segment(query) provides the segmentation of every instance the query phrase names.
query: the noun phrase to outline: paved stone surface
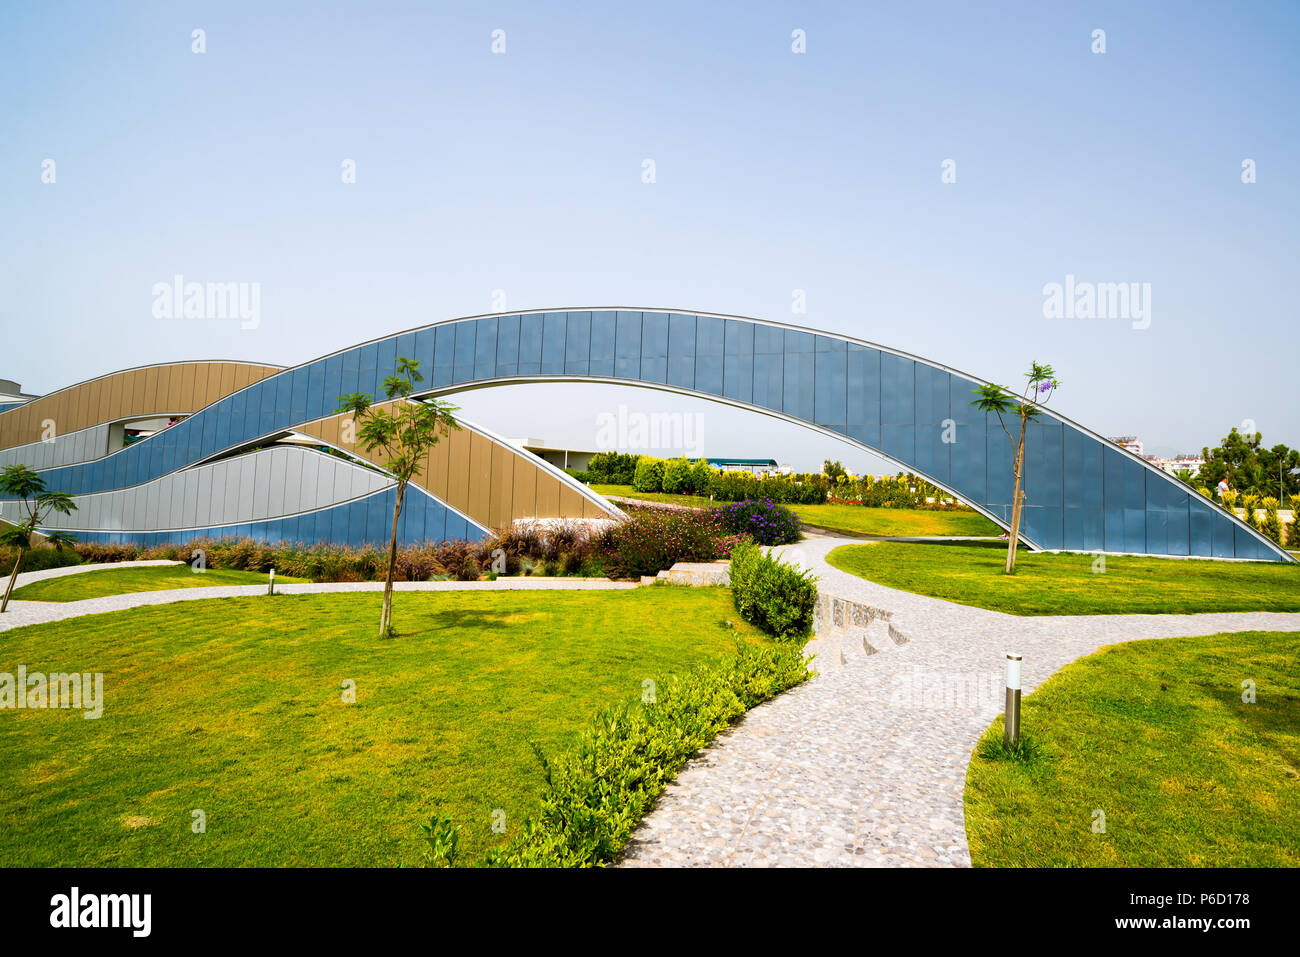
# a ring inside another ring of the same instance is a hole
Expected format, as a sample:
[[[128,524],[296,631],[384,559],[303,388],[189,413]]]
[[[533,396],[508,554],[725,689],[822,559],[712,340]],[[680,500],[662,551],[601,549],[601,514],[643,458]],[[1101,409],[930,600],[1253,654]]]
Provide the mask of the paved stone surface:
[[[15,590],[27,584],[39,581],[106,569],[167,566],[185,564],[179,561],[163,560],[144,560],[112,563],[92,563],[20,573],[15,582]]]
[[[1064,665],[1107,644],[1138,639],[1248,630],[1300,630],[1300,614],[1250,613],[1052,617],[1018,617],[919,596],[871,583],[831,568],[823,559],[832,548],[858,540],[815,534],[799,544],[775,551],[820,575],[823,600],[817,638],[807,646],[820,676],[756,709],[684,768],[633,838],[624,866],[970,866],[962,800],[966,767],[978,737],[1003,709],[1005,652],[1023,653],[1023,680],[1026,693]]]
[[[66,603],[23,601],[11,601],[8,611],[0,616],[0,632],[17,627],[145,606],[187,601],[266,595],[267,585],[223,586],[175,589],[110,596]],[[638,587],[635,583],[593,579],[530,577],[510,577],[490,581],[468,582],[445,581],[435,582],[397,582],[393,588],[399,592],[441,591],[590,590],[624,590]],[[383,582],[358,583],[318,583],[276,584],[276,594],[338,593],[343,592],[382,592]],[[118,563],[107,567],[123,567],[126,563]]]

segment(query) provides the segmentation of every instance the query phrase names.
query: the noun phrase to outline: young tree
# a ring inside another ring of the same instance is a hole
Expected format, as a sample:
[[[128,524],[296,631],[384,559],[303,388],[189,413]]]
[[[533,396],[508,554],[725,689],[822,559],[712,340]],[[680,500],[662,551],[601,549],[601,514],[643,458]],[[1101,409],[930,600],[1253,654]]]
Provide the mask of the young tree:
[[[1052,366],[1034,361],[1026,376],[1027,382],[1023,393],[1018,397],[1005,386],[989,383],[971,391],[978,397],[970,403],[985,412],[994,412],[1013,445],[1013,457],[1012,466],[1014,481],[1011,518],[1005,574],[1013,574],[1024,499],[1023,482],[1025,443],[1028,422],[1038,417],[1040,410],[1050,399],[1059,383]],[[1019,417],[1019,435],[1018,439],[1008,430],[1004,416],[1014,415]]]
[[[16,551],[14,566],[6,585],[3,597],[0,601],[0,614],[7,608],[24,553],[32,548],[32,538],[41,524],[52,513],[69,514],[78,507],[68,493],[48,490],[44,479],[35,471],[23,465],[15,464],[0,470],[0,499],[19,499],[21,512],[25,509],[27,518],[0,533],[0,544],[14,547]],[[73,539],[64,533],[52,532],[46,537],[60,548]]]
[[[455,406],[433,400],[414,400],[410,398],[422,378],[417,361],[402,357],[396,361],[396,373],[383,380],[384,393],[391,404],[388,408],[377,407],[373,396],[360,393],[341,396],[339,412],[351,413],[355,427],[356,441],[368,453],[380,451],[384,458],[382,465],[397,480],[396,495],[380,624],[380,637],[392,637],[392,595],[397,553],[398,527],[408,485],[420,473],[427,455],[448,431],[461,428],[454,418]]]

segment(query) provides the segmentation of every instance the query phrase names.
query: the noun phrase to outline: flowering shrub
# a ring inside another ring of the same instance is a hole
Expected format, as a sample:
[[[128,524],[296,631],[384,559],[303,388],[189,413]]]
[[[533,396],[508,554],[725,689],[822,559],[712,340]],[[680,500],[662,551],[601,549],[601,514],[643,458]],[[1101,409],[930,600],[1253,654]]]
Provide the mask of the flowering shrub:
[[[731,533],[747,535],[760,545],[787,544],[797,541],[800,535],[798,517],[787,508],[768,499],[753,499],[734,503],[717,510],[713,514],[722,528]]]
[[[606,568],[610,578],[633,578],[645,575],[653,575],[679,561],[709,561],[729,553],[736,543],[736,537],[727,535],[711,512],[683,509],[659,508],[632,508],[627,510],[628,519],[606,530],[600,541],[600,547],[606,558]]]

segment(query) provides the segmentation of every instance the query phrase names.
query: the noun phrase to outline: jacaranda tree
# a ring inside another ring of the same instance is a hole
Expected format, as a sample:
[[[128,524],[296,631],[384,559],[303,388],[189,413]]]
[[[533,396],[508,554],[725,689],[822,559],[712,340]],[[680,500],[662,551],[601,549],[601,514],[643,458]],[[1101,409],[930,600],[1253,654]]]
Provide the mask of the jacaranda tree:
[[[1014,452],[1012,464],[1014,482],[1008,551],[1004,573],[1011,574],[1014,570],[1024,499],[1023,478],[1027,424],[1038,416],[1041,408],[1045,406],[1060,384],[1051,365],[1034,362],[1026,376],[1027,382],[1023,392],[1018,396],[1005,386],[989,383],[971,391],[977,396],[971,403],[984,412],[995,412],[1004,431],[1012,442]],[[1019,417],[1019,433],[1018,440],[1007,428],[1005,417],[1014,415]]]
[[[392,594],[397,555],[399,521],[409,482],[420,474],[428,454],[449,431],[460,428],[454,417],[455,406],[433,400],[417,400],[410,398],[423,378],[417,361],[403,357],[396,361],[396,373],[383,379],[383,389],[388,403],[376,406],[374,396],[361,393],[340,396],[340,413],[351,413],[356,441],[367,453],[380,452],[384,458],[381,464],[396,480],[396,495],[380,625],[380,637],[392,636]]]
[[[0,601],[0,613],[6,611],[24,554],[32,548],[33,539],[44,520],[52,513],[69,514],[77,507],[72,497],[66,493],[48,490],[44,479],[35,471],[21,464],[13,464],[0,470],[0,499],[19,500],[21,512],[27,513],[25,518],[0,532],[0,544],[15,548],[16,555],[13,569],[8,579],[3,597]],[[60,548],[73,539],[64,533],[51,532],[46,537],[49,542]]]

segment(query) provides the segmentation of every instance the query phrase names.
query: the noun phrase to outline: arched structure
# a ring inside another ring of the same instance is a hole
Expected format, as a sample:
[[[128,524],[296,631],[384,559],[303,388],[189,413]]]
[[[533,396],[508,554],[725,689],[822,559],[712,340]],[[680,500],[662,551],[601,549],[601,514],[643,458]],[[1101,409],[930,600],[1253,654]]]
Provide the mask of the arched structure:
[[[969,404],[979,379],[928,360],[850,337],[743,317],[667,311],[607,308],[521,312],[450,320],[376,339],[230,389],[189,417],[154,437],[99,458],[69,462],[46,470],[50,486],[81,495],[136,488],[292,433],[324,436],[340,395],[356,392],[376,393],[399,355],[416,359],[426,376],[424,395],[442,395],[511,382],[582,381],[645,386],[708,398],[772,415],[830,435],[896,462],[948,491],[1005,526],[1011,510],[1011,444],[995,419]],[[1157,468],[1050,410],[1030,427],[1025,485],[1027,497],[1022,533],[1029,546],[1047,549],[1292,561],[1289,553]],[[461,454],[449,446],[447,485],[429,489],[431,505],[463,515],[473,493],[479,497],[479,533],[530,508],[533,514],[617,515],[614,508],[578,484],[478,429],[486,441],[475,456],[473,439]],[[31,442],[41,400],[0,414],[0,449]],[[371,522],[352,519],[345,537],[321,518],[286,530],[249,527],[247,533],[357,541],[354,527],[369,536]],[[495,463],[508,454],[528,460],[525,478],[513,462],[508,500]],[[380,515],[383,489],[362,498]],[[484,473],[494,491],[470,493]]]

